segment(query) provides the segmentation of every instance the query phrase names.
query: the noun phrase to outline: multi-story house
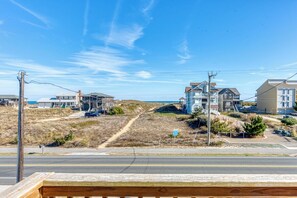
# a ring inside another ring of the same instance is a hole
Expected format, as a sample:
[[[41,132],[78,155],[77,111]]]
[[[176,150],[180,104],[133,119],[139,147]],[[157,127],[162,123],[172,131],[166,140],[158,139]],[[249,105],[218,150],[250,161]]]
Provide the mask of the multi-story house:
[[[0,105],[9,106],[16,106],[18,103],[19,97],[15,95],[0,95]]]
[[[285,114],[293,112],[294,110],[293,108],[295,104],[297,96],[296,94],[297,86],[297,80],[274,79],[267,79],[257,90],[257,95],[256,93],[257,101],[257,107],[258,111],[263,113],[280,114]]]
[[[57,97],[49,98],[42,98],[37,101],[38,103],[38,108],[49,108],[66,107],[74,107],[79,105],[79,101],[78,94],[74,94],[66,95],[63,94],[59,95],[55,96]]]
[[[202,108],[204,113],[207,113],[208,103],[208,82],[204,81],[205,82],[192,82],[190,83],[190,87],[186,87],[185,90],[186,101],[185,99],[186,106],[186,111],[189,115],[190,114],[197,108]],[[214,86],[216,86],[216,83],[211,83],[211,88],[210,86],[211,94],[211,102],[210,100],[211,106],[211,112],[217,114],[218,112],[218,89]]]
[[[218,102],[219,110],[220,112],[229,111],[238,111],[238,107],[240,104],[240,95],[239,91],[235,88],[219,88],[218,97]]]
[[[114,97],[102,93],[98,93],[82,94],[79,91],[77,94],[63,95],[57,95],[56,97],[50,98],[43,98],[37,101],[38,103],[38,107],[41,108],[48,108],[67,107],[81,107],[81,109],[87,111],[87,110],[96,109],[104,111],[108,111],[114,104]]]
[[[114,97],[106,94],[100,93],[89,93],[91,94],[86,94],[82,95],[82,109],[85,110],[89,110],[94,108],[103,111],[107,111],[114,106]]]
[[[0,105],[3,106],[17,106],[19,101],[19,96],[15,95],[0,95]],[[27,98],[24,98],[25,106],[27,103]]]

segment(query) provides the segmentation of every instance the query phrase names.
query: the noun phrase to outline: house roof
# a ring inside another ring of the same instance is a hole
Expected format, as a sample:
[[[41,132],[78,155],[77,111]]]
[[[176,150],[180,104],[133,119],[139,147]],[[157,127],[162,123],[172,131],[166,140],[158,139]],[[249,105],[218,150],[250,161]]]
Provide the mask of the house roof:
[[[109,95],[97,92],[92,92],[94,93],[84,94],[82,95],[86,97],[90,96],[94,96],[106,98],[114,98],[114,97]]]
[[[297,86],[297,80],[293,80],[279,79],[269,79],[266,81],[270,84],[277,84],[281,83],[288,84],[296,84]]]
[[[297,80],[293,80],[279,79],[268,79],[255,91],[259,91],[266,83],[267,86],[267,84],[271,86],[275,86],[278,87],[277,85],[279,84],[280,86],[285,85],[292,85],[297,86]]]
[[[239,90],[238,92],[237,88],[228,88],[236,95],[240,95]]]
[[[218,88],[219,95],[221,91],[222,92],[224,90],[228,89],[234,93],[236,95],[240,95],[239,90],[238,92],[237,88]]]
[[[186,100],[184,99],[186,98],[183,97],[179,98],[179,100]]]
[[[0,95],[0,99],[18,99],[19,97],[15,95]]]
[[[185,90],[185,92],[189,92],[191,89],[191,87],[186,87]]]

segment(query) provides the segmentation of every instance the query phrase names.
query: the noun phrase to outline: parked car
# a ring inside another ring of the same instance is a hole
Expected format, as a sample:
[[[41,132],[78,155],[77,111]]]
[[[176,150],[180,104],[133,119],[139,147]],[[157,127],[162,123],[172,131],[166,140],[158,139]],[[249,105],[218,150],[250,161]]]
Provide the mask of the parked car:
[[[283,118],[294,118],[292,116],[288,115],[284,115]]]
[[[284,136],[289,137],[291,137],[291,133],[292,132],[283,130],[281,134]]]
[[[277,129],[272,132],[275,134],[277,134],[288,137],[291,137],[291,133],[292,132],[281,129]]]
[[[85,117],[97,117],[101,115],[99,111],[100,110],[90,110],[92,111],[85,112]]]
[[[282,130],[281,129],[277,129],[272,132],[275,134],[281,134],[282,132]]]
[[[297,116],[297,112],[292,112],[291,115],[296,116]]]

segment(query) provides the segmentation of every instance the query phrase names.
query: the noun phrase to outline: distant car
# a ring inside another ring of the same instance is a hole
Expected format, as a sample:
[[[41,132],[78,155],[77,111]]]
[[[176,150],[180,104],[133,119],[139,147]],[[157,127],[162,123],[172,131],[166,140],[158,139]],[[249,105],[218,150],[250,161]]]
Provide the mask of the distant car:
[[[93,110],[91,111],[85,112],[85,117],[97,117],[101,115],[99,111],[100,110]]]
[[[276,134],[281,134],[282,132],[282,130],[278,129],[276,130],[274,130],[273,133]]]
[[[292,114],[290,115],[297,116],[297,112],[292,112],[294,113],[290,113]]]
[[[294,118],[292,116],[288,115],[284,115],[283,118]]]
[[[283,130],[281,134],[284,136],[289,137],[291,137],[291,133],[292,132]]]

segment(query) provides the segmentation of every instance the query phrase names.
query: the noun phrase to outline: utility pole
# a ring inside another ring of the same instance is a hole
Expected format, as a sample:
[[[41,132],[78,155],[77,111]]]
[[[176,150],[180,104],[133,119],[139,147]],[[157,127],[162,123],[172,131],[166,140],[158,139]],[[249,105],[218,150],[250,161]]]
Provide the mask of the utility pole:
[[[81,101],[82,94],[80,89],[78,92],[78,102],[79,110],[82,111],[82,105],[81,103],[82,99]]]
[[[210,133],[211,125],[211,115],[210,117],[211,111],[211,79],[215,77],[218,74],[211,72],[209,72],[208,75],[208,120],[207,124],[208,128],[208,133],[207,131],[208,135],[207,141],[208,147],[210,144],[210,139],[211,131]]]
[[[18,74],[19,86],[19,92],[18,111],[18,153],[17,158],[18,156],[17,163],[17,182],[19,182],[23,179],[24,163],[24,145],[23,147],[24,137],[24,84],[25,80],[24,79],[25,73],[24,71],[20,71]]]

